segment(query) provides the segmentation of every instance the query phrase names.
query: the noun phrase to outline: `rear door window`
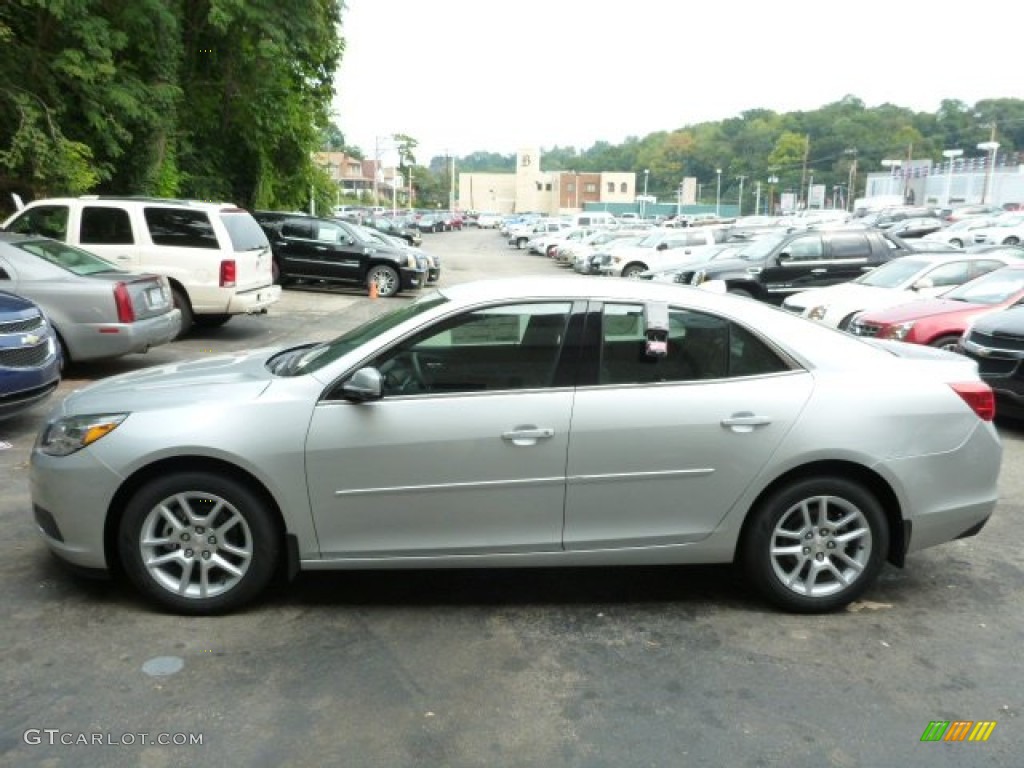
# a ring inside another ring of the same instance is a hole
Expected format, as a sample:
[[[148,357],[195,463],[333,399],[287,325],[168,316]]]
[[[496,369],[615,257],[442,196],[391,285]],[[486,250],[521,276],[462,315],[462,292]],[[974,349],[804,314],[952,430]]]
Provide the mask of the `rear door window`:
[[[79,235],[79,243],[84,245],[95,244],[110,245],[133,244],[134,240],[130,218],[128,211],[122,208],[105,206],[85,206],[82,210]]]
[[[232,245],[232,250],[236,252],[255,250],[267,247],[269,243],[265,234],[252,215],[244,211],[222,212],[219,216],[225,227]]]
[[[144,217],[154,245],[218,250],[220,246],[206,211],[156,207],[145,207]]]
[[[831,255],[833,259],[865,259],[871,255],[871,247],[867,237],[862,233],[837,233],[831,237]]]

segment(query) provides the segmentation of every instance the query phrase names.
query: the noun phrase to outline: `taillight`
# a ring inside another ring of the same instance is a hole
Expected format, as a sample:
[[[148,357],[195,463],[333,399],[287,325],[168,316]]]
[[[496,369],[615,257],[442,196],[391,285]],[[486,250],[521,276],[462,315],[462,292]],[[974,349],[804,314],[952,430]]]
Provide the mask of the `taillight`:
[[[233,260],[222,260],[220,268],[220,287],[229,288],[235,288],[237,276],[236,262]]]
[[[114,295],[118,318],[118,322],[123,323],[132,323],[135,319],[135,314],[130,295],[126,284],[122,282],[117,282],[114,286]]]
[[[995,397],[993,391],[986,383],[979,381],[951,383],[951,387],[983,421],[993,421],[995,414]]]

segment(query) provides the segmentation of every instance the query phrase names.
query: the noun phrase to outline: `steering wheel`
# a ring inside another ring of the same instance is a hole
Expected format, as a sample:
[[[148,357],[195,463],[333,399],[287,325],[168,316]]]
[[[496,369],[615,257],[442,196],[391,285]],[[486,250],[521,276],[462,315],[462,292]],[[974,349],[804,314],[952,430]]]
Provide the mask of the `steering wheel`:
[[[430,386],[418,353],[414,350],[407,350],[395,356],[382,365],[380,370],[385,380],[386,390],[394,394],[406,394],[429,391]]]

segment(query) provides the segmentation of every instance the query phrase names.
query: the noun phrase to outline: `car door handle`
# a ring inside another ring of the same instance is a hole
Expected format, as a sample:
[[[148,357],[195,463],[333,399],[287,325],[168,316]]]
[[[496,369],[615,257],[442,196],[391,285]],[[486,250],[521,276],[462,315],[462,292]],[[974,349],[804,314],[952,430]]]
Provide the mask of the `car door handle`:
[[[827,269],[823,268],[817,268],[810,270],[811,274],[825,274],[827,273]]]
[[[502,433],[502,439],[517,445],[530,445],[534,444],[541,439],[549,439],[553,437],[555,433],[554,429],[548,428],[523,427],[507,431]]]
[[[115,258],[122,261],[127,261],[131,260],[131,256],[127,255],[117,255]]]
[[[735,432],[751,432],[757,427],[765,426],[771,423],[772,419],[768,417],[761,417],[749,412],[741,412],[726,418],[721,421],[722,426],[732,429]]]

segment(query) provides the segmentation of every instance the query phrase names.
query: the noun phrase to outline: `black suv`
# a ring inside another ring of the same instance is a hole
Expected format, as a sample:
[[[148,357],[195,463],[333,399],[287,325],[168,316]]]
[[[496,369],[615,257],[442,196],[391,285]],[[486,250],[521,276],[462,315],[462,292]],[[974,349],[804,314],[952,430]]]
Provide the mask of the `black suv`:
[[[377,296],[390,297],[402,290],[420,288],[426,283],[427,271],[414,254],[396,247],[390,248],[368,238],[346,222],[287,213],[257,211],[253,215],[266,234],[272,248],[274,281],[283,286],[296,279],[354,283],[376,288]]]
[[[835,229],[763,236],[747,245],[732,258],[715,260],[695,265],[679,273],[676,281],[695,285],[714,280],[723,282],[728,293],[751,297],[778,305],[790,294],[810,289],[849,281],[871,269],[910,252],[909,248],[897,238],[873,229]]]

